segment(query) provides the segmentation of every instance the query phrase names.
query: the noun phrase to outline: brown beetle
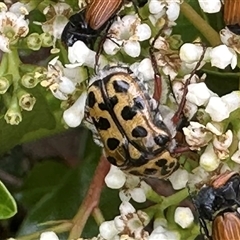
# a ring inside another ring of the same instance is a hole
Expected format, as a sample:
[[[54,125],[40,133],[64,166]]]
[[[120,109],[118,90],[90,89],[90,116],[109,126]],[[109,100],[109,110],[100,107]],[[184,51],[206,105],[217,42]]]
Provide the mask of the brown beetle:
[[[85,19],[88,24],[92,29],[97,30],[101,28],[108,20],[114,16],[116,12],[120,9],[123,4],[124,1],[122,0],[91,0],[91,2],[87,5],[86,10]]]
[[[214,219],[212,225],[212,239],[215,240],[233,240],[240,239],[240,215],[238,212],[231,209],[227,209],[219,213]]]
[[[226,25],[230,30],[236,34],[240,35],[240,1],[238,0],[224,0],[224,10],[223,8],[224,14],[224,21]]]
[[[226,25],[233,25],[237,24],[240,25],[240,1],[236,0],[225,0],[224,3],[224,21]]]
[[[240,207],[240,175],[236,172],[231,171],[227,171],[218,176],[211,179],[208,186],[201,188],[194,200],[195,205],[199,214],[199,219],[201,227],[204,231],[206,236],[210,239],[217,240],[231,240],[240,239],[239,233],[240,225],[239,213],[237,212],[237,208]],[[206,220],[212,222],[212,237],[210,237],[206,222]],[[239,236],[234,238],[229,238],[232,236]],[[239,229],[235,230],[234,230],[237,225]]]
[[[76,41],[80,40],[84,42],[92,48],[96,40],[100,35],[103,30],[107,31],[108,26],[110,26],[110,19],[114,17],[115,13],[120,9],[124,2],[123,0],[91,0],[88,4],[86,8],[70,17],[69,21],[65,27],[62,34],[61,38],[64,43],[68,46],[72,46]]]

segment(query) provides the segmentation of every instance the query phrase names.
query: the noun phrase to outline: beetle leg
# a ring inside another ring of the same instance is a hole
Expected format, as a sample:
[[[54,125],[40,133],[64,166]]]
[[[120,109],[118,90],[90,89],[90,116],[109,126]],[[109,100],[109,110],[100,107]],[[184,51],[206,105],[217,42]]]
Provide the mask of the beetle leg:
[[[154,45],[156,41],[161,34],[161,29],[155,37],[149,49],[149,53],[151,60],[154,73],[154,82],[155,80],[154,89],[153,97],[157,102],[161,102],[160,101],[162,90],[162,81],[161,76],[159,70],[157,66],[157,62],[155,57],[154,54]]]
[[[102,53],[103,49],[103,45],[105,41],[108,37],[108,32],[112,24],[114,19],[116,18],[114,17],[112,17],[108,22],[106,28],[105,26],[104,34],[101,38],[100,42],[99,43],[95,57],[95,61],[94,72],[97,73],[99,68],[99,62],[100,54]]]
[[[188,90],[188,85],[190,84],[191,80],[191,79],[194,75],[198,69],[204,57],[206,51],[206,47],[205,46],[201,46],[203,47],[203,52],[199,60],[194,69],[191,73],[189,78],[186,81],[184,85],[182,98],[180,103],[178,107],[178,109],[172,118],[172,122],[176,125],[178,125],[181,120],[183,114],[183,110],[186,102],[186,97]]]

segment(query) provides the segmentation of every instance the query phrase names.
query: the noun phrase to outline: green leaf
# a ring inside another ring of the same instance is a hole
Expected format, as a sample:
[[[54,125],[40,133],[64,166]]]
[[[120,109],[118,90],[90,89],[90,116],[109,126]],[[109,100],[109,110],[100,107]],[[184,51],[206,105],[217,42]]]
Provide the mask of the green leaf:
[[[44,161],[44,162],[37,164],[32,170],[24,182],[21,192],[17,193],[15,197],[19,201],[23,203],[25,207],[29,208],[33,206],[35,204],[43,197],[47,194],[55,189],[61,182],[63,176],[69,171],[68,167],[62,164],[56,162],[50,161]]]
[[[14,126],[7,124],[3,117],[0,120],[0,143],[1,141],[0,150],[0,155],[17,145],[23,143],[27,141],[34,140],[38,139],[44,136],[48,136],[51,134],[62,131],[64,130],[63,126],[60,121],[62,116],[55,116],[56,108],[59,114],[61,114],[61,110],[59,110],[60,101],[53,99],[46,99],[46,90],[39,86],[33,90],[31,90],[31,94],[37,99],[36,105],[34,106],[33,110],[29,112],[23,111],[23,118],[22,122]]]
[[[76,213],[81,203],[85,196],[100,157],[100,149],[93,143],[92,136],[82,144],[86,145],[84,156],[78,167],[74,169],[70,168],[65,168],[53,163],[52,164],[48,163],[44,166],[39,166],[35,169],[33,171],[24,185],[22,195],[21,201],[28,199],[28,203],[32,206],[29,210],[28,214],[23,223],[18,233],[19,236],[21,236],[45,229],[46,229],[46,226],[39,226],[38,224],[48,221],[54,220],[71,219]],[[34,190],[33,194],[29,193],[31,188]],[[96,233],[92,228],[91,232],[92,234]],[[63,237],[59,239],[66,239],[66,236]],[[52,169],[45,169],[48,164],[48,168]],[[36,189],[33,188],[36,183]]]
[[[16,203],[14,199],[2,182],[0,180],[0,219],[6,219],[11,217],[15,215],[17,211],[17,208]]]

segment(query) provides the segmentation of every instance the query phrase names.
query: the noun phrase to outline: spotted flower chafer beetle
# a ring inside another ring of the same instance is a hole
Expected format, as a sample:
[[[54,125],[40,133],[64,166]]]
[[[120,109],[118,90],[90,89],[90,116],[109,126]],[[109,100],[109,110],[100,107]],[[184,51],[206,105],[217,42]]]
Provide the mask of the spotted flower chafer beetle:
[[[154,99],[150,97],[137,77],[133,74],[129,68],[120,66],[121,67],[107,67],[98,73],[99,74],[91,79],[88,90],[88,97],[86,105],[86,113],[88,121],[92,122],[95,128],[95,139],[99,138],[103,145],[106,157],[110,163],[117,166],[124,171],[134,175],[159,178],[166,178],[179,167],[177,159],[171,156],[170,149],[174,147],[174,142],[168,129],[162,120],[158,110],[158,105]]]

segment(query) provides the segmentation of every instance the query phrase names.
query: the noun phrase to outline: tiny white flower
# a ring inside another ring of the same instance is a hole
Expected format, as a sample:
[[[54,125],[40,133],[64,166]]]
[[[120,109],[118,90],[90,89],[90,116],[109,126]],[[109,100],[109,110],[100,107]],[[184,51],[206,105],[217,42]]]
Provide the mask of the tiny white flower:
[[[128,41],[125,43],[123,48],[126,53],[130,56],[133,57],[137,57],[139,56],[141,51],[141,47],[138,41],[134,41],[134,40],[132,41]]]
[[[174,21],[179,17],[180,9],[180,1],[169,1],[168,4],[166,13],[168,17],[169,21],[175,22]]]
[[[172,231],[168,230],[161,226],[158,226],[158,227],[154,229],[149,237],[149,239],[147,240],[171,240],[169,239],[174,240],[180,240],[181,238],[180,234],[176,231]]]
[[[195,44],[190,43],[186,43],[181,46],[179,54],[181,60],[189,64],[195,63],[199,61],[203,54],[204,49],[203,48],[202,46]],[[208,54],[209,50],[207,49],[204,56],[204,59],[206,59],[208,58]]]
[[[151,14],[157,14],[161,12],[164,8],[165,6],[163,2],[154,0],[150,0],[149,3],[149,10]]]
[[[72,46],[68,48],[68,58],[71,64],[76,63],[80,66],[84,65],[85,64],[90,67],[93,68],[94,68],[95,62],[96,52],[95,52],[88,48],[84,42],[80,41],[76,41]],[[91,64],[90,65],[86,64],[86,62]]]
[[[167,41],[164,37],[160,36],[155,40],[154,47],[156,50],[154,53],[155,58],[158,66],[161,67],[164,74],[170,77],[171,80],[176,79],[174,78],[178,75],[178,71],[181,65],[181,61],[178,55],[175,54],[170,47],[169,43]]]
[[[57,98],[61,100],[66,100],[68,99],[68,95],[73,93],[74,92],[76,88],[76,84],[81,82],[85,79],[83,78],[84,74],[83,69],[79,67],[80,68],[71,69],[71,71],[68,69],[63,67],[62,62],[58,61],[58,57],[56,57],[50,61],[48,65],[47,78],[41,81],[41,85],[44,87],[48,87],[51,91],[53,95]]]
[[[94,68],[96,63],[95,64],[96,56],[96,52],[87,47],[87,46],[84,42],[80,41],[76,41],[72,46],[68,48],[68,58],[73,67],[80,66],[87,66],[93,68]],[[99,58],[99,62],[97,63],[101,66],[99,67],[102,68],[107,64],[107,61],[104,56],[101,55]],[[67,67],[71,67],[69,63],[67,66]]]
[[[200,82],[202,83],[193,83],[188,85],[188,92],[186,96],[186,99],[191,102],[199,106],[205,105],[213,94],[208,88],[204,82]]]
[[[125,227],[125,223],[121,215],[120,216],[116,216],[114,219],[114,223],[116,228],[118,232],[122,232],[123,231]]]
[[[224,134],[223,134],[220,136],[215,136],[213,140],[213,144],[215,151],[215,152],[219,159],[225,159],[229,157],[229,149],[228,149],[232,143],[233,138],[233,134],[231,130],[229,130]]]
[[[235,51],[231,48],[230,48],[225,45],[220,45],[218,46],[213,48],[210,53],[210,57],[211,65],[214,66],[215,66],[221,69],[225,69],[230,63],[232,69],[234,69],[236,67],[237,63],[237,55]]]
[[[77,100],[71,107],[64,111],[63,116],[63,118],[66,123],[69,127],[76,127],[80,125],[84,116],[85,110],[85,105],[87,97],[87,92],[83,92]]]
[[[220,161],[214,151],[213,147],[214,146],[210,143],[206,148],[204,152],[200,157],[199,165],[204,169],[207,171],[213,171],[217,169],[220,163]]]
[[[178,169],[178,170],[171,174],[169,178],[170,182],[171,182],[174,189],[177,190],[184,188],[185,188],[188,181],[188,172],[186,170],[182,169]]]
[[[111,240],[113,237],[119,233],[120,232],[116,229],[114,221],[113,220],[111,221],[106,221],[101,224],[99,228],[99,232],[102,237],[107,240]]]
[[[26,4],[18,2],[16,2],[10,6],[9,11],[14,13],[19,16],[22,15],[28,15],[29,13],[32,9],[31,4]]]
[[[149,219],[148,215],[144,212],[139,210],[137,212],[129,202],[123,202],[120,206],[120,211],[121,215],[114,218],[115,227],[119,233],[117,234],[121,236],[121,233],[125,234],[127,232],[129,236],[129,237],[133,237],[133,239],[142,239],[147,240],[148,234],[144,229],[145,226],[149,223]]]
[[[130,213],[134,213],[136,211],[134,207],[128,202],[122,202],[119,208],[120,212],[122,215],[126,215]]]
[[[152,18],[153,17],[157,20],[161,18],[165,15],[167,18],[168,22],[173,22],[178,18],[180,11],[180,2],[179,0],[171,1],[152,0],[151,0],[149,2],[149,12],[151,13],[150,18],[152,14]]]
[[[119,191],[119,196],[122,202],[127,201],[128,201],[132,198],[135,201],[140,203],[141,202],[145,202],[146,200],[146,196],[144,192],[149,190],[149,188],[147,189],[146,183],[145,186],[142,180],[140,183],[140,178],[136,176],[132,175],[127,175],[125,184],[123,188]]]
[[[154,79],[154,71],[153,69],[151,60],[149,58],[145,58],[139,63],[138,68],[138,72],[142,74],[145,81],[146,81]]]
[[[194,217],[192,212],[190,208],[186,207],[177,207],[175,211],[174,218],[175,222],[184,229],[190,227],[192,224],[194,220]]]
[[[207,129],[213,133],[214,135],[219,136],[223,133],[223,127],[221,123],[213,122],[208,122],[206,125],[206,129]]]
[[[124,184],[126,180],[126,176],[118,167],[111,165],[110,171],[108,173],[105,178],[105,182],[108,187],[113,189],[117,189],[121,188]]]
[[[212,1],[206,0],[198,0],[200,6],[204,12],[211,13],[215,13],[220,11],[222,5],[220,0],[210,0]]]
[[[225,119],[229,117],[230,113],[230,110],[228,105],[222,98],[215,96],[214,96],[210,98],[208,103],[205,109],[205,110],[210,116],[213,121],[220,122]]]
[[[70,6],[68,4],[59,2],[59,3],[48,5],[43,11],[47,18],[47,21],[42,23],[37,23],[36,21],[36,24],[41,24],[43,32],[47,32],[51,34],[54,38],[54,43],[56,40],[61,38],[61,35],[65,26],[68,22],[69,15],[71,14],[72,10]]]
[[[51,231],[47,232],[43,232],[40,236],[40,240],[59,240],[58,236],[53,232]]]
[[[173,81],[172,85],[172,89],[174,93],[174,95],[178,104],[180,104],[181,101],[183,96],[184,90],[184,83],[180,81]],[[184,106],[183,112],[185,116],[189,119],[191,119],[197,111],[198,108],[197,108],[196,104],[193,103],[187,100]]]
[[[137,202],[140,203],[142,203],[146,201],[146,196],[142,188],[134,188],[133,190],[132,188],[131,195],[132,199]]]
[[[226,27],[225,28],[221,30],[219,34],[220,34],[220,36],[222,43],[228,46],[229,46],[229,39],[231,39],[235,34]]]
[[[18,16],[12,12],[7,12],[3,11],[1,12],[0,13],[0,50],[7,52],[10,52],[10,45],[14,45],[18,40],[20,37],[24,37],[28,34],[29,30],[28,25],[28,21],[24,19],[26,15],[22,15]]]
[[[127,54],[132,57],[137,57],[139,56],[141,51],[141,47],[139,41],[144,41],[150,38],[151,36],[151,31],[150,27],[146,24],[141,24],[141,19],[136,15],[126,15],[122,18],[123,19],[119,18],[113,23],[108,32],[111,37],[111,39],[106,39],[103,46],[105,52],[110,55],[113,55],[122,48],[123,48],[126,53]]]
[[[207,130],[204,125],[200,124],[201,123],[191,121],[189,126],[188,127],[184,127],[183,130],[185,137],[186,141],[189,145],[192,150],[198,150],[202,147],[207,145],[212,139],[213,136],[212,133]]]
[[[221,98],[227,105],[230,112],[232,112],[239,108],[240,108],[240,91],[234,91],[232,92],[221,97]]]
[[[226,27],[220,31],[220,36],[222,43],[233,49],[239,54],[240,54],[240,36],[236,34],[235,34]]]

